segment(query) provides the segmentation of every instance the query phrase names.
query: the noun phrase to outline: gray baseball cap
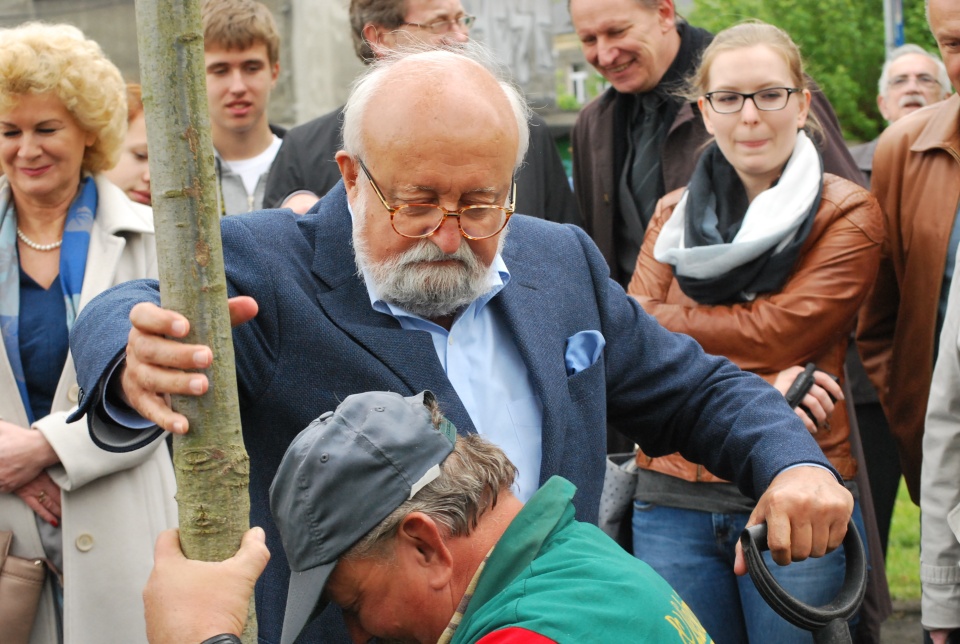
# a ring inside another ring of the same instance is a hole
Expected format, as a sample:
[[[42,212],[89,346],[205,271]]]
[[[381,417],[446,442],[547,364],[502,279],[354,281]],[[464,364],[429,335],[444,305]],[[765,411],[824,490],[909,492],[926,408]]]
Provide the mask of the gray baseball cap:
[[[439,475],[440,465],[453,450],[456,434],[454,426],[445,420],[435,429],[427,404],[436,401],[431,392],[425,391],[415,396],[407,397],[387,392],[369,392],[348,396],[334,411],[322,414],[297,436],[286,451],[270,489],[270,505],[291,570],[281,644],[292,644],[309,621],[324,609],[328,601],[320,601],[324,587],[339,558],[391,513]]]

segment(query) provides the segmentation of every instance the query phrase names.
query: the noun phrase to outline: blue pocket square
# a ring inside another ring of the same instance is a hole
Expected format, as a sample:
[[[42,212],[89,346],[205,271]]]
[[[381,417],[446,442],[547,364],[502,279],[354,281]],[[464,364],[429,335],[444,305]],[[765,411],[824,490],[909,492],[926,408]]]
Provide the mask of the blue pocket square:
[[[565,363],[568,377],[588,368],[598,360],[605,346],[605,339],[599,331],[593,330],[585,330],[577,333],[566,340]]]

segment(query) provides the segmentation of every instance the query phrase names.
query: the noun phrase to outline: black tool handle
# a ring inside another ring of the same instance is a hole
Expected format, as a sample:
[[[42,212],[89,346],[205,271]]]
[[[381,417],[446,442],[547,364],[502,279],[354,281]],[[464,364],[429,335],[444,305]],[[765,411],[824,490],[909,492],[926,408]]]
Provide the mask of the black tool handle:
[[[812,362],[806,364],[804,371],[799,374],[791,385],[785,395],[785,399],[792,409],[797,407],[814,384],[814,373],[816,370],[816,365]]]
[[[825,628],[834,620],[847,620],[855,614],[862,603],[866,588],[866,559],[862,541],[854,524],[851,519],[843,543],[846,562],[844,582],[837,596],[826,605],[818,607],[810,606],[798,600],[781,587],[767,567],[760,552],[768,550],[766,523],[746,528],[741,534],[740,540],[749,573],[761,596],[775,611],[791,623],[808,631],[815,632]]]

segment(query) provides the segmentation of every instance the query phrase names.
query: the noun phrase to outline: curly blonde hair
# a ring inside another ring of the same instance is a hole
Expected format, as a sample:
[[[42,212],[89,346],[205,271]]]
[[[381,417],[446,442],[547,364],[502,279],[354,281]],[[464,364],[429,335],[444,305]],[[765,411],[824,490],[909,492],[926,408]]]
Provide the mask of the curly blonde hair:
[[[97,134],[95,142],[85,150],[82,168],[93,173],[109,169],[116,164],[126,134],[127,122],[126,88],[119,70],[105,55],[97,43],[86,38],[80,30],[70,25],[32,22],[13,28],[0,30],[0,114],[12,110],[23,95],[54,93],[84,131]]]

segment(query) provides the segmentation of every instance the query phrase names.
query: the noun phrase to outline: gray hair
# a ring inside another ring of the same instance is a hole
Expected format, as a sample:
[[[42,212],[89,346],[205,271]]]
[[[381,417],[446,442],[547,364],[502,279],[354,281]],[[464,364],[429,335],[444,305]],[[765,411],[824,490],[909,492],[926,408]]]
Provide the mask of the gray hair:
[[[887,95],[889,76],[889,69],[892,63],[903,56],[913,54],[918,54],[925,55],[934,62],[937,68],[937,80],[942,90],[942,98],[948,96],[952,90],[952,86],[945,65],[939,57],[927,51],[918,45],[908,43],[896,48],[892,51],[882,67],[882,71],[878,83],[878,94],[885,97]]]
[[[660,0],[637,0],[638,3],[642,5],[646,8],[650,10],[656,10],[659,8]],[[570,11],[572,0],[567,0],[567,6],[568,12]]]
[[[342,132],[344,149],[354,157],[363,156],[362,122],[366,110],[372,98],[379,92],[391,69],[397,62],[409,58],[416,59],[418,71],[425,73],[440,71],[465,60],[473,62],[489,72],[499,84],[513,112],[518,128],[518,148],[515,163],[515,171],[521,165],[529,144],[529,120],[531,111],[519,90],[507,77],[502,68],[489,51],[481,45],[471,41],[454,46],[416,45],[405,46],[389,53],[369,65],[353,84],[350,95],[344,108]]]
[[[388,552],[386,546],[394,537],[404,519],[413,512],[422,512],[448,530],[451,536],[469,535],[485,512],[496,505],[500,493],[509,490],[516,478],[517,470],[501,449],[475,434],[457,437],[454,451],[441,463],[441,475],[400,506],[352,547],[342,558],[352,560],[383,557]],[[435,425],[438,414],[434,411]]]

